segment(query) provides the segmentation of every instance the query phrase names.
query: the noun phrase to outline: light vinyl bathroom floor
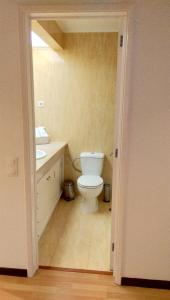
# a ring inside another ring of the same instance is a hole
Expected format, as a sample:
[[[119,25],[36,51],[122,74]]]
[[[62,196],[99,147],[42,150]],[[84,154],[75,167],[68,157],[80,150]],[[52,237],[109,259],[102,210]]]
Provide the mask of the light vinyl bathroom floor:
[[[45,266],[93,270],[106,271],[110,271],[110,254],[111,232],[111,212],[109,211],[110,203],[104,203],[103,201],[99,201],[99,212],[86,214],[81,211],[81,205],[82,199],[79,195],[75,200],[70,201],[60,200],[43,234],[39,242],[39,264]]]

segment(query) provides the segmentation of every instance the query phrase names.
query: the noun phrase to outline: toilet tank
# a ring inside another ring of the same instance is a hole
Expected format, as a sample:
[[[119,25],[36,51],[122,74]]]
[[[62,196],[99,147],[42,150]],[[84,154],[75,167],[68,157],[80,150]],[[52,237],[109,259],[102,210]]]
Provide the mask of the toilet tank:
[[[82,173],[85,175],[96,175],[100,176],[102,172],[103,166],[104,157],[104,153],[94,152],[82,152],[80,155],[80,160]]]

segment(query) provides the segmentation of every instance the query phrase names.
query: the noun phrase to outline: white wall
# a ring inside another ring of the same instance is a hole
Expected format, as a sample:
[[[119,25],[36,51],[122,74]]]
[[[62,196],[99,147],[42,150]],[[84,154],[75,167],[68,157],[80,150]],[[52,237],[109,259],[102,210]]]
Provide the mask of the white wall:
[[[168,75],[169,53],[169,47],[168,31],[170,27],[169,8],[169,0],[136,0],[135,16],[133,20],[134,28],[134,44],[133,49],[131,91],[129,114],[129,140],[127,186],[125,214],[125,235],[124,242],[123,275],[127,277],[150,278],[155,279],[170,280],[170,261],[169,257],[170,241],[170,207],[169,174],[170,164],[168,160],[169,154],[168,139],[169,117],[169,79]],[[0,128],[3,139],[0,149],[0,161],[1,165],[0,174],[0,233],[1,239],[0,266],[13,267],[26,267],[26,226],[24,184],[23,148],[22,135],[22,119],[20,87],[20,77],[18,65],[19,59],[17,13],[14,4],[9,5],[9,1],[1,0],[0,5],[0,19],[3,26],[0,26],[0,36],[1,42],[0,53],[0,63],[1,67],[0,82],[1,86],[0,93],[1,109]],[[20,160],[20,172],[18,178],[8,178],[5,173],[4,160],[7,154],[19,156]],[[42,1],[27,1],[33,3]]]
[[[123,275],[127,277],[132,277],[154,279],[170,280],[170,145],[167,144],[170,142],[170,97],[170,57],[169,53],[170,49],[170,13],[170,2],[157,0],[151,1],[138,1],[135,11],[134,28],[134,36],[132,70],[131,95],[131,100],[129,112],[129,130],[128,179],[125,216],[124,262]]]
[[[26,211],[24,179],[23,151],[22,118],[20,84],[19,46],[18,27],[18,15],[16,5],[7,0],[1,0],[0,3],[0,84],[0,135],[1,139],[0,152],[0,240],[0,267],[27,268],[26,243]],[[7,177],[6,166],[9,157],[13,158],[18,157],[19,159],[19,177]]]

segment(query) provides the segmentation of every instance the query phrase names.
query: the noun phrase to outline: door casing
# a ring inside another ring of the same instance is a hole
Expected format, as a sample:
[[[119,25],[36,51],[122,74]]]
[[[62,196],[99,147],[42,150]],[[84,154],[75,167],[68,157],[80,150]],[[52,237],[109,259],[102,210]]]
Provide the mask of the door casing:
[[[30,40],[31,22],[32,19],[52,19],[57,17],[64,18],[68,18],[72,17],[76,18],[95,17],[110,17],[119,16],[123,17],[123,21],[119,36],[123,34],[124,40],[124,44],[122,48],[118,46],[118,59],[117,70],[116,93],[116,105],[115,144],[115,148],[119,149],[118,159],[114,159],[114,164],[112,197],[113,201],[112,218],[112,238],[111,243],[114,242],[114,260],[112,253],[111,258],[115,283],[120,284],[123,270],[123,247],[124,225],[123,215],[125,202],[126,172],[126,161],[128,145],[127,141],[128,131],[128,124],[127,119],[129,103],[130,62],[130,58],[132,39],[132,31],[131,18],[133,11],[133,7],[126,4],[95,4],[61,5],[33,6],[20,6],[20,12],[19,16],[20,22],[20,36],[21,58],[22,90],[23,125],[24,133],[24,140],[25,178],[27,209],[27,238],[28,260],[28,276],[32,277],[38,268],[38,243],[36,235],[36,179],[35,172],[36,172],[34,129],[35,131],[34,108],[33,77],[32,62],[32,52]]]

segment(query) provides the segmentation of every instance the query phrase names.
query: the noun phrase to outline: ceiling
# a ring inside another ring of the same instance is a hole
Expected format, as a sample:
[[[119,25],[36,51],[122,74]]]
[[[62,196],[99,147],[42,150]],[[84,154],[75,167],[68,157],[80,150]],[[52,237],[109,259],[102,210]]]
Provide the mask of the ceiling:
[[[122,18],[120,17],[97,17],[93,18],[88,17],[86,18],[77,18],[57,19],[56,21],[61,30],[66,33],[91,32],[118,32],[120,28],[122,22]]]

